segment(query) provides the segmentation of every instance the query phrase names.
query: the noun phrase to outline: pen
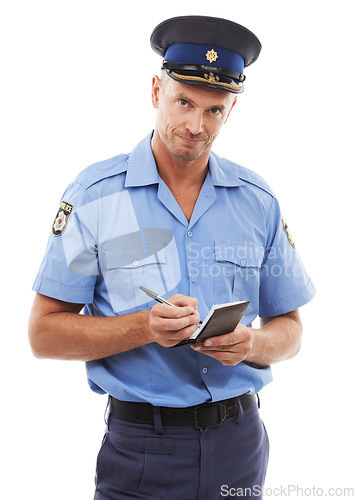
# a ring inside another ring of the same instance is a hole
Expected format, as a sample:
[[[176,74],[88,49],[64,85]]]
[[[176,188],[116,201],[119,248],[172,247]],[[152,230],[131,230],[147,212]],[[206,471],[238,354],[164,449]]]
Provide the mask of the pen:
[[[161,297],[156,293],[142,286],[138,287],[147,295],[158,302],[171,306],[176,307],[178,307]],[[199,324],[202,324],[202,321],[199,321]]]

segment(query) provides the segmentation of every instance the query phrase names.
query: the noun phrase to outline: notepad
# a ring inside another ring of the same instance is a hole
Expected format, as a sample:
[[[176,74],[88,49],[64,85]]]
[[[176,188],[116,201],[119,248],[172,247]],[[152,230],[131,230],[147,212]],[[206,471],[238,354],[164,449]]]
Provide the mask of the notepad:
[[[179,347],[188,344],[201,344],[208,338],[225,334],[230,333],[234,330],[240,321],[250,302],[251,301],[241,301],[229,303],[213,305],[202,324],[189,338],[182,341],[173,347]]]

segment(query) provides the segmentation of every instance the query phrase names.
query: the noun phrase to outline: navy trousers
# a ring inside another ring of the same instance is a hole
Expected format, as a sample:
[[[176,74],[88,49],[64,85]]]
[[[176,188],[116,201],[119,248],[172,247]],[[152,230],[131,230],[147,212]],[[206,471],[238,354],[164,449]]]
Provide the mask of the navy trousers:
[[[155,425],[138,424],[124,421],[110,415],[107,430],[97,459],[96,490],[94,500],[126,500],[130,499],[149,500],[219,500],[226,498],[261,499],[268,459],[269,447],[267,435],[256,403],[234,416],[229,418],[221,424],[201,431],[189,426],[162,426],[159,412],[155,417]]]

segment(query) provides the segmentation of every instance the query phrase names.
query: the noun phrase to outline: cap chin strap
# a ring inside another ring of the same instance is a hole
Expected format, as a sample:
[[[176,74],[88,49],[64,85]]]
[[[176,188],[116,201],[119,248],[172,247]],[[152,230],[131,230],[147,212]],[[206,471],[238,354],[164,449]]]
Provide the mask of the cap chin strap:
[[[244,90],[243,82],[239,85],[234,85],[224,82],[218,80],[218,76],[216,76],[212,73],[209,74],[207,73],[204,74],[204,78],[193,75],[189,75],[179,74],[166,68],[166,72],[169,77],[179,82],[190,84],[201,85],[216,89],[224,90],[232,93],[239,94],[243,92]]]
[[[212,71],[216,74],[230,78],[234,80],[239,83],[244,82],[246,78],[245,75],[241,74],[241,73],[226,69],[215,66],[199,65],[188,64],[178,63],[169,62],[164,60],[162,68],[169,70],[176,71],[187,71],[202,72],[206,72],[210,73]]]

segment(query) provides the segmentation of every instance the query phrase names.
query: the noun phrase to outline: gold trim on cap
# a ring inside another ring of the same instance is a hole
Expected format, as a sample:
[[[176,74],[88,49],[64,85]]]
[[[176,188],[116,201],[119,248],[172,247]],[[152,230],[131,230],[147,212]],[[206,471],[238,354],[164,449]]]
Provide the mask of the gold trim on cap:
[[[219,76],[215,76],[212,72],[208,74],[206,73],[205,72],[204,76],[210,84],[211,83],[217,83],[219,80]]]
[[[198,81],[205,83],[212,83],[216,85],[232,89],[236,91],[238,91],[242,90],[243,86],[235,86],[223,82],[217,81],[216,80],[212,82],[210,77],[206,74],[207,75],[206,79],[202,78],[202,77],[183,75],[172,71],[172,74],[178,78],[183,80]]]

